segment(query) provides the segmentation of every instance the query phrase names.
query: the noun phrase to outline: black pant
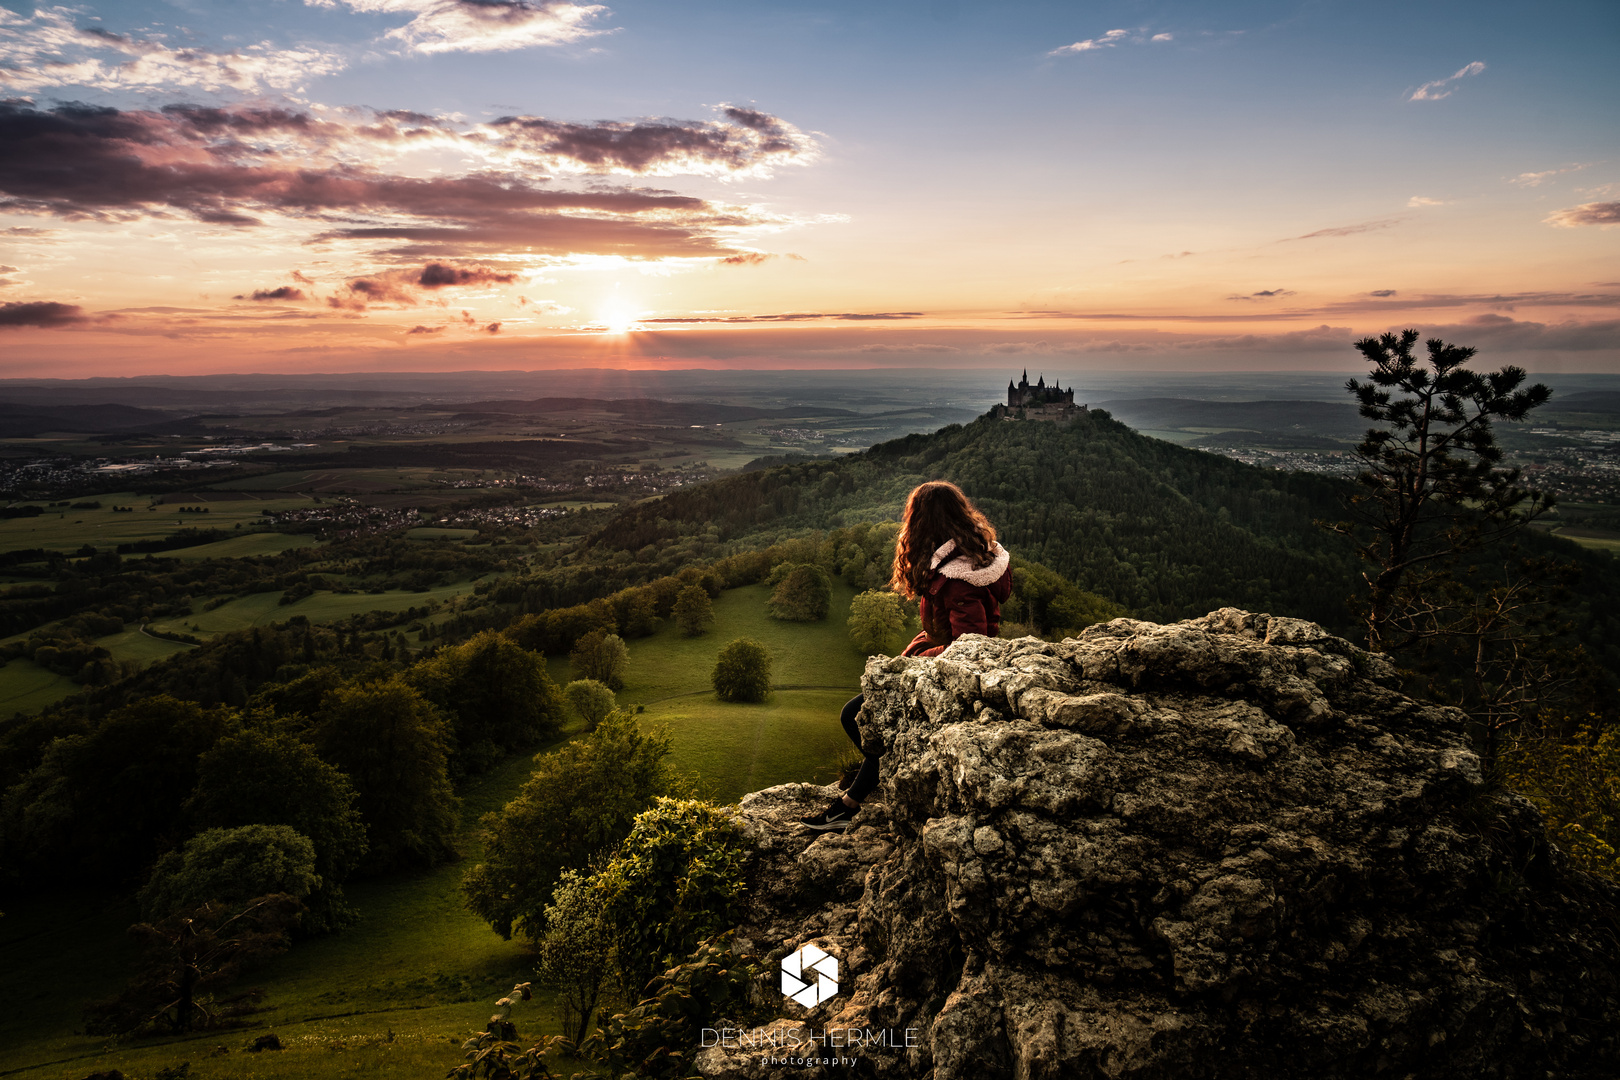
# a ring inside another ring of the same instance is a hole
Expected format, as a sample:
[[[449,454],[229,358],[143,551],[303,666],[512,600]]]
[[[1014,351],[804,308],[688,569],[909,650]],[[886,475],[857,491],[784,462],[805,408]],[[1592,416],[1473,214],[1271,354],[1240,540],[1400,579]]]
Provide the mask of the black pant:
[[[878,785],[880,754],[866,752],[862,746],[861,736],[855,719],[864,702],[864,695],[857,695],[844,705],[840,719],[845,732],[858,749],[862,749],[864,760],[855,778],[847,790],[847,795],[856,802],[863,801]]]

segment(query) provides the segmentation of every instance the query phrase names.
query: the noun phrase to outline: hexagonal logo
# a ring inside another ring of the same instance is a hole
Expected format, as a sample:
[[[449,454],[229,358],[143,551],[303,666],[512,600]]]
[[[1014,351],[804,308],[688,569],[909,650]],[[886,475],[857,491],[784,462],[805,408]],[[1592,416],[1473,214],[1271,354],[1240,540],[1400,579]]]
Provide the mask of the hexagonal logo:
[[[781,990],[785,996],[806,1007],[814,1007],[838,994],[838,959],[815,945],[807,943],[798,950],[784,957],[781,962]]]

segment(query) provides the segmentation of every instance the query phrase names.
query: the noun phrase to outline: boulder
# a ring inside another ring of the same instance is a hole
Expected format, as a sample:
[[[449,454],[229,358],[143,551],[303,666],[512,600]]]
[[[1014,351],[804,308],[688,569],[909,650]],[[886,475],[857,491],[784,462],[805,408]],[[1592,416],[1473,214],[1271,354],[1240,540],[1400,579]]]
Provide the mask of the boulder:
[[[1390,663],[1303,621],[1226,609],[1172,626],[1118,619],[1060,643],[964,637],[935,659],[873,658],[864,672],[863,738],[886,747],[880,787],[847,834],[811,834],[794,820],[823,806],[835,789],[790,784],[745,796],[739,814],[754,848],[748,913],[736,932],[738,944],[785,968],[784,989],[827,979],[825,999],[809,1008],[771,990],[775,1018],[748,1030],[716,1021],[696,1065],[705,1077],[779,1077],[785,1061],[801,1076],[1190,1080],[1194,1078],[1571,1077],[1620,1076],[1620,889],[1571,870],[1529,803],[1486,782],[1458,711],[1404,696]],[[834,957],[810,974],[806,944]]]

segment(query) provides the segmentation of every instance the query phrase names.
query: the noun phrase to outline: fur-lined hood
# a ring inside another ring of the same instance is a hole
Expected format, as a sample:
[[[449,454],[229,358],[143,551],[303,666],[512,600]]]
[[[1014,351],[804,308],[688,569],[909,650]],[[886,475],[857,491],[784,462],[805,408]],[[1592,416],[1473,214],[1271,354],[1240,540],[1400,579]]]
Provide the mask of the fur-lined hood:
[[[975,567],[971,559],[964,555],[945,561],[956,546],[954,540],[948,540],[937,549],[932,558],[931,567],[944,577],[959,579],[976,586],[989,586],[995,583],[1006,571],[1010,563],[1010,554],[998,542],[991,545],[992,562],[983,567]]]

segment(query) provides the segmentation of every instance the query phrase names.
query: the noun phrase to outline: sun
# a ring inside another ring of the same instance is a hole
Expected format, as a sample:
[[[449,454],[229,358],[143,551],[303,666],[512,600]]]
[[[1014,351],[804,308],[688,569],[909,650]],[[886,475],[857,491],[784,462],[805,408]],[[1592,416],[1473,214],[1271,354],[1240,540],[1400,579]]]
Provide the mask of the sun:
[[[602,323],[607,334],[622,335],[638,328],[635,315],[629,308],[617,304],[604,309],[602,316]]]

